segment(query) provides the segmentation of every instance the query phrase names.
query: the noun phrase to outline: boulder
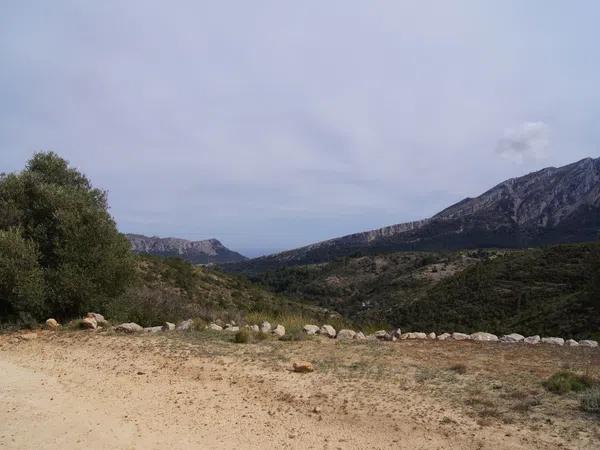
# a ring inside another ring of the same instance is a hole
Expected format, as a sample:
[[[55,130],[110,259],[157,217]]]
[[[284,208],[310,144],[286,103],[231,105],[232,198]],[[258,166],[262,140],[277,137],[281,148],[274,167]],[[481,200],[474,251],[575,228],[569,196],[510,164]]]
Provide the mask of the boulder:
[[[501,343],[502,342],[509,343],[514,343],[523,342],[525,338],[521,335],[516,333],[512,333],[512,334],[505,335],[500,338]]]
[[[437,340],[443,341],[447,340],[452,337],[449,333],[443,333],[437,336]]]
[[[572,347],[580,346],[578,345],[580,344],[576,341],[572,339],[568,339],[565,343],[565,345]]]
[[[399,328],[387,333],[390,335],[395,338],[400,339],[402,335],[402,332],[400,328]]]
[[[194,325],[192,319],[188,319],[178,323],[176,326],[176,331],[188,331],[192,330]]]
[[[310,335],[314,335],[318,333],[319,331],[319,327],[315,325],[309,324],[305,325],[304,324],[303,330],[306,334]]]
[[[285,327],[279,324],[272,330],[273,335],[274,334],[280,337],[284,336],[286,332]]]
[[[489,342],[494,342],[498,341],[498,337],[495,335],[490,333],[482,332],[477,332],[470,335],[471,340]]]
[[[594,348],[598,347],[598,342],[594,340],[580,340],[579,343],[580,346],[586,347],[590,347]]]
[[[336,336],[336,330],[330,325],[325,324],[320,328],[319,333],[320,334],[331,338],[335,338]]]
[[[156,326],[154,327],[146,327],[142,330],[147,333],[156,333],[164,331],[162,326]]]
[[[258,333],[260,332],[260,327],[258,325],[254,324],[255,325],[250,325],[249,329],[253,332]]]
[[[96,320],[97,326],[100,326],[105,327],[109,325],[108,321],[104,318],[104,316],[98,313],[93,312],[89,312],[86,316],[88,318],[92,318]]]
[[[533,336],[525,337],[524,342],[528,344],[533,345],[539,344],[541,340],[539,335],[535,335]]]
[[[307,373],[312,372],[314,371],[314,367],[312,363],[305,361],[299,361],[293,363],[293,371],[299,373]]]
[[[139,325],[135,323],[131,322],[132,323],[123,323],[114,327],[115,331],[119,332],[130,333],[134,333],[143,332],[144,328]]]
[[[266,321],[264,321],[260,326],[260,331],[263,333],[268,333],[270,332],[272,328],[270,323]]]
[[[363,332],[360,332],[360,331],[356,333],[354,337],[355,340],[365,340],[366,338],[366,337]]]
[[[165,331],[171,331],[175,330],[176,326],[174,323],[166,322],[165,322],[162,327],[162,330]]]
[[[452,339],[455,340],[459,341],[464,340],[469,340],[471,339],[470,335],[469,335],[462,333],[455,332],[453,333],[452,334]]]
[[[339,340],[352,340],[356,336],[356,332],[352,330],[348,329],[341,329],[337,334],[336,338]]]
[[[207,328],[210,330],[215,331],[220,331],[224,329],[219,325],[215,323],[210,323]]]
[[[427,339],[435,340],[436,338],[436,333],[432,332],[430,333],[429,333],[427,337],[429,338]]]
[[[563,346],[565,342],[564,339],[556,337],[545,337],[541,339],[541,342],[544,343],[552,345],[556,345]]]
[[[46,320],[46,327],[51,330],[57,330],[60,328],[60,324],[54,319],[52,318],[50,318]]]
[[[81,320],[80,324],[81,328],[87,329],[91,329],[95,330],[97,327],[97,323],[95,319],[94,318],[86,317]]]
[[[418,339],[427,339],[427,335],[425,333],[419,332],[411,332],[409,333],[405,333],[401,335],[400,339],[407,339],[411,340]]]

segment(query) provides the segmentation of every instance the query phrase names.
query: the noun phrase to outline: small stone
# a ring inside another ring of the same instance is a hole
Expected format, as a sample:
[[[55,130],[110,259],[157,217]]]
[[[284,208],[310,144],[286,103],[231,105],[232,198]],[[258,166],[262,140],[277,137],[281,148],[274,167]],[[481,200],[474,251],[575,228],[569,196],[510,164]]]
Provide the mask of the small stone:
[[[361,331],[357,332],[355,336],[354,337],[355,340],[365,340],[366,338],[366,337],[363,332],[359,332]]]
[[[308,325],[304,325],[303,330],[306,334],[310,335],[314,335],[318,333],[319,331],[319,327],[315,325],[307,324]]]
[[[285,327],[279,324],[272,330],[272,333],[276,335],[277,336],[282,337],[284,336],[286,332]]]
[[[93,318],[96,322],[98,326],[102,326],[105,327],[109,325],[108,321],[106,320],[102,314],[97,313],[93,312],[89,312],[86,316],[88,318]]]
[[[215,323],[210,323],[207,328],[210,330],[215,331],[222,331],[223,329],[221,326]]]
[[[166,322],[165,322],[162,327],[162,330],[165,331],[171,331],[175,330],[176,326],[174,323]]]
[[[192,319],[188,319],[178,323],[176,326],[176,331],[189,331],[193,329],[194,324]]]
[[[260,329],[258,325],[252,325],[249,327],[251,331],[256,333],[260,332]]]
[[[400,328],[398,328],[388,333],[393,337],[400,339],[402,335],[402,332]]]
[[[478,341],[490,342],[494,342],[498,341],[498,337],[495,335],[490,333],[482,332],[477,332],[470,335],[471,340]]]
[[[57,330],[60,328],[60,324],[54,319],[52,318],[50,318],[46,320],[46,327],[51,330]]]
[[[512,334],[505,335],[500,338],[501,343],[502,342],[509,343],[514,343],[523,342],[525,338],[521,335],[516,333],[512,333]]]
[[[272,328],[270,323],[266,321],[264,321],[260,326],[260,331],[263,333],[268,333],[270,332]]]
[[[325,324],[320,328],[319,333],[319,334],[327,336],[331,338],[335,338],[336,336],[336,331],[331,325]]]
[[[312,411],[312,412],[317,414],[321,413],[322,409],[321,407],[317,406],[315,406]]]
[[[97,328],[97,324],[96,320],[92,317],[87,317],[82,319],[80,323],[82,328],[89,329],[95,329]]]
[[[156,326],[154,327],[145,327],[143,330],[148,333],[156,333],[164,331],[162,326]]]
[[[293,363],[293,371],[299,373],[307,373],[312,372],[314,371],[314,367],[312,363],[305,361],[299,361]]]
[[[563,346],[565,342],[564,339],[556,337],[545,337],[541,339],[541,342],[544,343],[548,344],[553,345]]]
[[[565,345],[572,347],[580,346],[578,345],[580,344],[576,341],[572,339],[568,339],[565,343]]]
[[[443,341],[447,340],[452,337],[451,336],[449,333],[442,333],[441,335],[437,336],[437,340]]]
[[[128,334],[134,333],[143,332],[144,328],[139,325],[135,323],[131,322],[132,323],[123,323],[114,327],[115,331],[119,332],[130,333]]]
[[[373,334],[374,337],[381,340],[386,340],[386,336],[388,335],[387,331],[383,330],[379,330],[374,333]]]
[[[462,333],[461,333],[456,332],[452,333],[452,339],[459,341],[464,340],[469,340],[471,339],[470,335],[469,335]]]
[[[430,333],[429,333],[427,337],[429,338],[427,339],[435,340],[436,338],[436,333],[432,332]]]
[[[339,340],[352,340],[356,336],[356,332],[352,330],[346,329],[341,329],[337,334],[336,338]]]
[[[598,342],[594,340],[580,340],[579,343],[580,346],[587,347],[595,348],[598,347]]]
[[[530,336],[525,338],[524,341],[526,344],[535,345],[540,343],[541,339],[539,335],[533,335],[535,336]]]

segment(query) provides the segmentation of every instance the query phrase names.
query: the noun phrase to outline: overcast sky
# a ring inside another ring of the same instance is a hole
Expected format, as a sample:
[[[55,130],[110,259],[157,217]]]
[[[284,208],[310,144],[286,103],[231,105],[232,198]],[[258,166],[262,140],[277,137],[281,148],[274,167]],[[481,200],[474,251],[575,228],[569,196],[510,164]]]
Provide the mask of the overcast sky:
[[[19,170],[35,150],[54,150],[88,175],[96,186],[108,190],[111,211],[122,231],[197,239],[216,237],[226,245],[247,254],[288,248],[363,230],[426,217],[467,196],[476,196],[504,179],[600,154],[600,3],[596,1],[357,1],[350,0],[126,1],[1,0],[0,5],[0,171]]]

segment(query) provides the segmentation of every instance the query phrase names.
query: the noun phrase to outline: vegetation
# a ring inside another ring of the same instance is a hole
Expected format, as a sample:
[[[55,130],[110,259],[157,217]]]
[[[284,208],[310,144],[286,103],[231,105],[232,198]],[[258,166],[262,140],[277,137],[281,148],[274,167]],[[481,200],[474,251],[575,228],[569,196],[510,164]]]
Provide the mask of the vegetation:
[[[561,395],[571,392],[580,392],[591,387],[594,383],[590,377],[583,375],[579,375],[566,371],[561,371],[556,373],[543,383],[543,386],[549,391]]]
[[[101,309],[110,301],[122,294],[128,285],[133,274],[133,260],[127,240],[117,231],[114,221],[108,213],[105,192],[93,188],[87,178],[54,153],[36,153],[22,172],[0,176],[0,319],[22,322],[43,319],[50,313],[58,318],[70,318],[81,314],[90,308]]]
[[[600,385],[596,385],[582,392],[580,401],[581,407],[584,411],[597,414],[600,414]]]

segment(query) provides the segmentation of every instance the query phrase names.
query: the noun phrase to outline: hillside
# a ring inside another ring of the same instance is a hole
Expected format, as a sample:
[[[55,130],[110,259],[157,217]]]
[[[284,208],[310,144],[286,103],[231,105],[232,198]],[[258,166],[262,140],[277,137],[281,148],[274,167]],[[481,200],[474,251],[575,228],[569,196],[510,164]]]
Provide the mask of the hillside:
[[[369,254],[397,251],[435,251],[482,248],[523,248],[542,245],[591,241],[600,238],[600,159],[589,158],[560,168],[547,168],[528,175],[503,182],[476,198],[467,198],[428,219],[350,235],[313,244],[305,247],[226,266],[226,270],[253,274],[286,266],[326,262],[338,257],[353,255],[358,252]]]
[[[500,334],[514,332],[529,334],[563,335],[577,337],[600,332],[600,243],[556,246],[542,249],[502,251],[493,250],[444,253],[401,252],[381,255],[341,258],[329,263],[284,268],[262,274],[256,278],[276,292],[284,293],[320,306],[333,309],[354,321],[364,324],[382,324],[412,330],[429,330],[439,332],[456,329],[470,332],[482,330]]]
[[[151,237],[137,234],[126,234],[134,252],[140,254],[148,254],[158,256],[175,256],[180,257],[194,264],[225,263],[245,261],[246,257],[225,247],[220,241],[213,239],[197,241],[193,241],[177,238],[160,238],[155,236]]]

